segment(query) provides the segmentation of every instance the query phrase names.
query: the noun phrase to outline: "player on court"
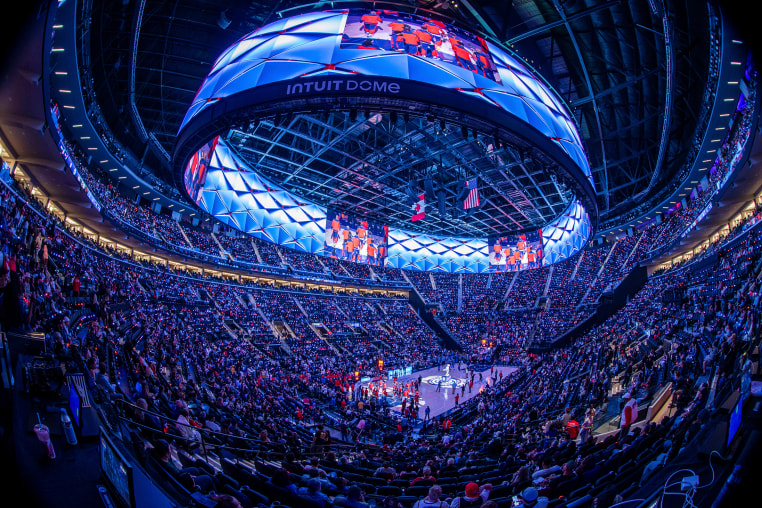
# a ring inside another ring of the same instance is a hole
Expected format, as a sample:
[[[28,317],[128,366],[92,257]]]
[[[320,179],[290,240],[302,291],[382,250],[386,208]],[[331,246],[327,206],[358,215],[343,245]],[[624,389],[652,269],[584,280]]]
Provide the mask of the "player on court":
[[[419,50],[419,45],[420,41],[417,35],[413,33],[410,25],[405,24],[403,32],[401,32],[401,35],[403,43],[403,49],[409,54],[413,55],[417,55]]]
[[[352,254],[351,261],[355,262],[359,261],[361,242],[361,239],[357,236],[352,237]]]
[[[343,238],[343,248],[342,255],[343,255],[342,259],[349,260],[349,256],[348,252],[352,250],[347,248],[348,244],[352,242],[350,240],[351,232],[347,229],[343,229],[341,233]]]
[[[494,77],[491,64],[486,54],[480,51],[476,51],[474,54],[476,61],[477,68],[480,74],[489,79],[494,79]]]
[[[389,24],[392,33],[391,36],[391,46],[392,50],[400,50],[400,48],[404,49],[402,36],[401,35],[404,30],[405,25],[400,19]]]
[[[374,50],[378,50],[379,49],[375,44],[374,39],[370,38],[366,38],[365,41],[358,46],[358,49]]]
[[[504,259],[502,255],[502,251],[499,243],[496,243],[493,247],[493,251],[490,256],[490,264],[494,266],[496,271],[501,271],[501,265],[504,266]]]
[[[519,240],[517,243],[517,249],[519,252],[519,257],[521,260],[524,256],[527,247],[526,236],[527,235],[520,235]]]
[[[361,20],[363,23],[363,29],[365,33],[369,36],[374,35],[378,29],[382,21],[381,17],[379,17],[377,11],[374,10],[369,13],[362,16]]]
[[[422,25],[422,28],[431,34],[432,40],[436,48],[441,46],[444,33],[442,28],[437,25],[433,23],[427,23]]]
[[[333,253],[332,257],[338,258],[339,256],[338,252],[341,248],[340,243],[340,218],[338,215],[331,221],[331,240],[333,244]]]
[[[509,252],[507,259],[507,271],[515,271],[515,269],[516,253],[514,252],[510,249],[509,250],[508,248]]]
[[[376,247],[373,243],[373,239],[372,238],[368,240],[368,263],[369,263],[374,266],[379,262],[376,258]]]
[[[418,38],[420,42],[420,55],[431,58],[438,57],[437,51],[433,41],[432,35],[428,31],[422,30],[415,30],[415,34]]]
[[[348,261],[352,260],[353,251],[354,247],[353,240],[351,233],[347,230],[345,230],[346,234],[344,244],[344,259]]]
[[[456,63],[467,70],[474,72],[476,72],[476,67],[473,62],[474,60],[472,53],[462,45],[460,41],[454,38],[450,38],[451,45],[456,58]]]

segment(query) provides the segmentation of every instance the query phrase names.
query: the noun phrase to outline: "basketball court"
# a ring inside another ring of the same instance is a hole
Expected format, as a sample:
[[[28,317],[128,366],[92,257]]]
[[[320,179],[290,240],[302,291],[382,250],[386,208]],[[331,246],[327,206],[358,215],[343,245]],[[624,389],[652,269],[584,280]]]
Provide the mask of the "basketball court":
[[[455,393],[459,398],[459,405],[469,400],[478,394],[485,387],[493,385],[495,375],[499,383],[501,373],[505,377],[516,371],[518,367],[495,366],[491,374],[489,369],[474,372],[474,379],[473,386],[470,391],[468,386],[471,379],[471,371],[467,371],[464,364],[462,368],[457,364],[448,368],[447,365],[431,368],[404,376],[398,377],[397,383],[403,385],[414,382],[421,376],[421,383],[419,389],[419,406],[418,417],[424,419],[426,406],[431,407],[430,418],[433,418],[455,407]],[[401,413],[401,399],[395,397],[390,410],[395,413]],[[390,378],[386,382],[391,396],[393,382]],[[367,387],[370,382],[360,383],[360,386]]]

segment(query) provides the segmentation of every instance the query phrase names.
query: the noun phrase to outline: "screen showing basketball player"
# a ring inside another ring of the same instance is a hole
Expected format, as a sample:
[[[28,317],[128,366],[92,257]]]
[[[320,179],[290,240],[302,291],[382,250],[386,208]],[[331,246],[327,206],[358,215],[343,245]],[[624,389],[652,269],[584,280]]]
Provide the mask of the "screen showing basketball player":
[[[488,242],[489,254],[489,270],[494,272],[503,271],[516,271],[542,267],[543,252],[542,247],[542,234],[540,230],[522,234],[490,238]]]
[[[328,209],[326,217],[326,230],[324,248],[324,255],[335,259],[368,264],[376,266],[383,266],[388,252],[388,227],[375,224],[359,218],[353,217],[345,213]]]
[[[354,49],[366,51],[392,51],[428,59],[437,65],[456,66],[481,75],[493,81],[500,82],[500,77],[485,40],[440,21],[400,12],[381,9],[349,9],[340,47],[344,49]]]
[[[189,195],[194,201],[198,201],[199,195],[204,186],[205,181],[211,155],[214,151],[219,135],[209,143],[203,146],[191,157],[184,175],[185,185]]]

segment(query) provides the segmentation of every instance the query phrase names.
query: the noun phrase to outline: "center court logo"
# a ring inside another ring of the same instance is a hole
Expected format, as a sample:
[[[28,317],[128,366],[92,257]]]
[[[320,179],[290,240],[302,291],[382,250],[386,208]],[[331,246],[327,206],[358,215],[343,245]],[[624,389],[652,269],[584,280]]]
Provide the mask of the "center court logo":
[[[339,79],[331,80],[309,81],[287,85],[286,95],[298,95],[306,93],[321,92],[341,92],[345,91],[354,92],[385,93],[397,94],[400,90],[400,83],[393,82],[374,80]]]

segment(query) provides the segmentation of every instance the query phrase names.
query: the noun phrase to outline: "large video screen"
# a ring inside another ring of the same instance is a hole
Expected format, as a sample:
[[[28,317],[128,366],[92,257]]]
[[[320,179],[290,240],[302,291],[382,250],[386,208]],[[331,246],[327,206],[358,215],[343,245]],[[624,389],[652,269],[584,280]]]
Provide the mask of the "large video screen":
[[[194,201],[198,201],[199,193],[203,188],[209,166],[209,162],[219,138],[219,135],[210,142],[201,147],[191,158],[184,174],[186,188],[190,196]]]
[[[379,9],[375,10],[351,9],[348,13],[340,48],[346,49],[394,51],[431,59],[460,67],[481,75],[500,84],[500,77],[485,40],[439,21],[404,13]]]
[[[543,253],[542,230],[518,235],[497,237],[488,239],[489,255],[489,270],[495,272],[515,271],[542,267]]]
[[[388,253],[388,227],[375,224],[328,208],[326,216],[324,255],[331,258],[379,266],[384,266]]]

